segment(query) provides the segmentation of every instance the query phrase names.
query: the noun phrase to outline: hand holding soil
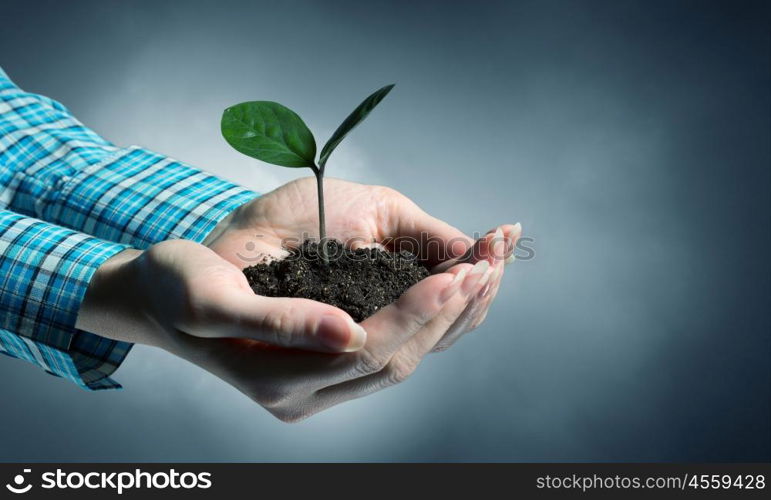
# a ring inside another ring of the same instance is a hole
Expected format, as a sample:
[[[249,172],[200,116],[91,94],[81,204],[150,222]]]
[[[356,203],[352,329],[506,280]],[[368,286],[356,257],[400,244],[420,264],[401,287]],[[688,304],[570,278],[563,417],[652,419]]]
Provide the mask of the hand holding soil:
[[[425,213],[416,204],[393,189],[324,178],[325,163],[338,144],[394,87],[386,86],[369,96],[346,119],[323,148],[316,163],[316,141],[299,116],[275,102],[254,101],[227,108],[222,119],[223,135],[234,148],[245,154],[277,165],[311,168],[316,176],[295,180],[238,208],[216,226],[202,244],[180,240],[161,242],[144,251],[127,250],[106,261],[95,273],[80,309],[77,327],[117,340],[155,345],[198,365],[225,380],[284,421],[297,421],[344,401],[366,395],[405,380],[428,353],[448,348],[463,334],[477,327],[484,319],[521,232],[520,224],[500,226],[476,241],[450,225]]]
[[[306,200],[305,191],[314,189],[313,178],[296,180],[240,208],[217,228],[207,246],[181,240],[162,242],[145,251],[127,250],[110,259],[96,273],[80,311],[78,326],[112,339],[155,345],[198,365],[230,383],[284,421],[296,421],[347,400],[367,395],[404,380],[430,351],[443,349],[480,323],[499,286],[505,258],[511,255],[520,231],[519,226],[502,226],[475,242],[451,226],[425,213],[407,198],[391,189],[328,179],[327,188],[337,202],[328,204],[330,227],[339,228],[331,235],[343,241],[355,233],[368,243],[392,240],[393,249],[423,233],[431,236],[423,247],[411,249],[430,269],[456,258],[459,262],[418,282],[397,299],[357,325],[345,312],[333,306],[302,298],[274,298],[255,295],[242,271],[244,258],[265,254],[282,256],[282,239],[301,238],[315,223],[305,210],[285,210]],[[446,242],[444,249],[435,242]]]

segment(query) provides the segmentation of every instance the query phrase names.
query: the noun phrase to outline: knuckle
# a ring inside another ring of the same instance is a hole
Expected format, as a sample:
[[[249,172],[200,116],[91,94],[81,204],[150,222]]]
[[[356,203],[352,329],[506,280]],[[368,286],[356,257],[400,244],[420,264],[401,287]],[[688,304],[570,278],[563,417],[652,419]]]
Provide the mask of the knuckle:
[[[425,326],[441,312],[440,306],[436,303],[431,303],[429,306],[422,302],[416,302],[414,297],[411,297],[406,294],[398,298],[394,305],[403,312],[403,316],[400,327],[405,330],[410,331],[417,331]]]
[[[379,356],[367,350],[362,350],[357,356],[357,360],[355,364],[355,368],[358,374],[364,376],[377,373],[384,369],[388,363],[388,359],[382,356]]]
[[[191,334],[202,336],[206,336],[210,334],[213,327],[219,324],[222,318],[217,303],[213,302],[207,297],[193,291],[190,291],[185,294],[186,298],[179,306],[176,316],[178,325],[175,325]]]
[[[204,325],[216,320],[217,312],[216,304],[212,303],[208,298],[191,290],[188,294],[187,305],[184,312],[188,322],[198,325]]]
[[[292,317],[291,310],[285,309],[267,311],[262,320],[262,327],[267,333],[272,344],[280,346],[291,346],[293,343]]]
[[[271,410],[278,410],[288,405],[292,396],[291,392],[283,388],[271,388],[271,389],[260,391],[260,393],[252,398],[252,399],[265,408]]]
[[[384,370],[386,375],[386,381],[388,385],[393,385],[401,383],[408,379],[414,372],[417,366],[417,363],[407,358],[394,358]]]
[[[269,410],[271,414],[282,422],[291,424],[298,423],[310,417],[313,413],[312,411],[300,406],[298,407],[286,408],[271,410]]]
[[[401,209],[415,205],[412,201],[400,192],[388,186],[377,185],[373,187],[373,198],[380,200],[385,203],[389,213],[393,212],[397,212]]]
[[[384,199],[388,199],[401,200],[406,198],[405,196],[393,188],[388,186],[378,185],[372,185],[373,189],[375,190],[375,194],[380,196]]]
[[[231,323],[236,319],[222,296],[211,288],[206,281],[198,278],[185,280],[181,285],[181,293],[183,300],[182,316],[188,324],[194,325],[202,328],[215,327]]]
[[[439,353],[447,351],[451,345],[447,342],[441,342],[437,344],[436,344],[432,350],[430,351],[433,353]]]

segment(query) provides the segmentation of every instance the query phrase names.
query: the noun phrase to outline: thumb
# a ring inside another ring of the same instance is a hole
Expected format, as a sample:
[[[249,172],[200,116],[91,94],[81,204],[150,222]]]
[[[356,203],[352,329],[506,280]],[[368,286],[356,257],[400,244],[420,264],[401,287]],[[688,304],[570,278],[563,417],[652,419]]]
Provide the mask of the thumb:
[[[367,331],[355,322],[347,313],[338,308],[312,300],[296,298],[275,298],[243,293],[233,293],[217,301],[216,323],[208,328],[209,336],[249,338],[277,346],[327,352],[351,352],[363,348],[367,338]]]

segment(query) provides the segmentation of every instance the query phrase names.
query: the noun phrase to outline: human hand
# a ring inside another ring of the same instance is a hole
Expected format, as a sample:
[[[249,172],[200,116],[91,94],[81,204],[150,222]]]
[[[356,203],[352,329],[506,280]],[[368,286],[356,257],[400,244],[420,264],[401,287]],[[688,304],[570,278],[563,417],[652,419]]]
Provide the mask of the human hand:
[[[486,260],[492,268],[490,283],[473,298],[463,314],[436,346],[436,350],[446,349],[465,333],[474,329],[483,321],[500,285],[504,263],[512,259],[515,245],[521,233],[521,225],[505,225],[491,231],[476,242],[452,226],[427,214],[405,196],[388,187],[364,185],[335,179],[325,179],[326,214],[328,237],[339,240],[351,247],[378,245],[390,250],[405,249],[417,255],[435,274],[461,262],[474,264]],[[266,256],[279,257],[285,255],[284,246],[298,245],[309,236],[317,234],[318,216],[315,178],[309,177],[293,181],[242,206],[215,228],[204,243],[228,261],[241,268],[251,265]]]
[[[311,300],[296,298],[273,298],[254,295],[242,271],[203,245],[183,240],[172,240],[159,243],[145,251],[127,250],[106,261],[97,271],[91,281],[78,315],[77,327],[117,340],[146,344],[172,350],[181,335],[208,338],[232,338],[245,337],[275,346],[306,349],[328,352],[347,352],[360,349],[366,341],[366,331],[354,322],[348,314],[338,308]]]
[[[332,354],[276,347],[270,344],[291,345],[296,333],[298,338],[314,330],[314,320],[321,314],[345,314],[331,306],[302,299],[271,299],[254,295],[240,270],[203,245],[177,239],[160,243],[143,252],[129,250],[115,256],[100,267],[90,285],[79,314],[77,327],[117,340],[142,343],[160,347],[207,370],[231,384],[284,421],[296,421],[343,401],[365,395],[404,380],[469,305],[469,299],[485,286],[491,274],[489,265],[458,264],[447,271],[430,276],[412,287],[396,301],[360,324],[368,333],[366,346],[354,352]]]
[[[238,249],[245,248],[256,228],[270,236],[275,246],[262,246],[262,252],[281,255],[281,237],[300,237],[311,230],[312,219],[302,226],[302,207],[289,210],[278,199],[291,204],[293,196],[280,191],[299,189],[294,195],[304,199],[301,186],[288,185],[260,199],[271,203],[251,203],[236,212],[209,243],[230,258],[230,263],[208,248],[186,241],[163,242],[145,252],[127,251],[109,260],[97,272],[82,307],[77,327],[114,339],[155,345],[198,365],[232,384],[283,421],[296,421],[348,399],[360,397],[406,379],[426,353],[450,344],[481,321],[500,281],[502,258],[513,250],[514,237],[507,241],[497,236],[518,233],[517,226],[506,226],[474,242],[457,230],[425,214],[407,199],[389,189],[335,181],[342,189],[336,194],[350,203],[346,206],[334,205],[331,221],[338,221],[338,213],[352,211],[359,216],[349,216],[348,234],[362,233],[393,248],[418,244],[410,248],[433,268],[434,274],[409,289],[401,298],[361,323],[368,340],[358,351],[336,355],[278,348],[274,345],[329,351],[313,341],[320,314],[346,314],[336,308],[305,299],[271,299],[254,295],[240,270]],[[346,350],[355,351],[354,333],[344,333]],[[287,225],[270,224],[265,220],[270,214]],[[367,234],[363,225],[369,221],[376,230]],[[287,227],[295,216],[297,228],[294,233]],[[334,229],[330,237],[346,238]],[[370,203],[378,208],[364,211]],[[262,245],[271,239],[257,238]],[[420,234],[429,236],[421,244]]]

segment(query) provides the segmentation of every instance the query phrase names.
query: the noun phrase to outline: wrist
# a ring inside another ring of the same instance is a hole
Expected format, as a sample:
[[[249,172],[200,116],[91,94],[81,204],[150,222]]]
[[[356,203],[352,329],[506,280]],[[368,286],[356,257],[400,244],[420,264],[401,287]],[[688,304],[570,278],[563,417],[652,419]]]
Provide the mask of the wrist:
[[[141,302],[143,295],[140,289],[137,270],[137,263],[143,252],[135,249],[126,249],[102,263],[93,275],[78,313],[76,328],[84,330],[114,340],[134,343],[153,344],[154,330],[156,330],[149,317],[145,313],[145,308]]]

